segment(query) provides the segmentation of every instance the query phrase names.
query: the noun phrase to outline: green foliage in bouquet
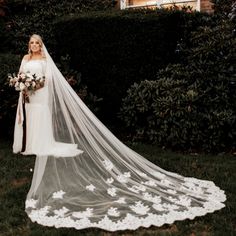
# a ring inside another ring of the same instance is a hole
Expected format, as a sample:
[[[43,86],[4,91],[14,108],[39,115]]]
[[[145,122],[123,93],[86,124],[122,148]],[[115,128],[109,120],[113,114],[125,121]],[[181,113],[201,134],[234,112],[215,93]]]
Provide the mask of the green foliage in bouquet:
[[[236,40],[234,26],[231,21],[220,21],[216,27],[203,27],[193,33],[189,43],[191,47],[183,50],[180,54],[183,63],[170,65],[165,69],[159,71],[157,75],[157,80],[153,81],[143,81],[138,84],[134,84],[128,91],[127,95],[123,100],[120,116],[132,133],[135,140],[144,140],[157,143],[162,146],[180,150],[213,152],[228,151],[235,149],[236,145],[236,54]]]

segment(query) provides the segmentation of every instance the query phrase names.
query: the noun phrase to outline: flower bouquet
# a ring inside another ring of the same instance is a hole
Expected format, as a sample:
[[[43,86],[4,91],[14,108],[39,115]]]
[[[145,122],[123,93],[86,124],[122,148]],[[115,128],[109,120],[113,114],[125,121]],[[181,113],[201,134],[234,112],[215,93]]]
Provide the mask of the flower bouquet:
[[[45,77],[37,77],[34,73],[33,75],[29,72],[25,73],[21,72],[16,76],[15,74],[12,75],[8,75],[9,81],[9,86],[14,87],[15,87],[15,90],[18,91],[22,92],[24,96],[25,102],[29,102],[29,95],[31,95],[37,90],[43,87],[44,87],[45,81]]]

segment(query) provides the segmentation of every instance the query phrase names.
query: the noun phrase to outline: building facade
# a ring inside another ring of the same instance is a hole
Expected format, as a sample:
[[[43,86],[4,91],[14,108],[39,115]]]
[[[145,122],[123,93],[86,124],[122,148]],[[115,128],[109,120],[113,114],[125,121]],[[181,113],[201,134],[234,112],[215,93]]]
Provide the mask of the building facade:
[[[157,1],[149,0],[120,0],[119,3],[119,7],[120,9],[137,8],[146,7],[150,8],[157,7],[159,8],[164,7],[168,7],[166,8],[173,6],[184,7],[182,6],[189,7],[193,10],[194,10],[211,13],[213,11],[212,6],[212,4],[210,0],[155,0]]]

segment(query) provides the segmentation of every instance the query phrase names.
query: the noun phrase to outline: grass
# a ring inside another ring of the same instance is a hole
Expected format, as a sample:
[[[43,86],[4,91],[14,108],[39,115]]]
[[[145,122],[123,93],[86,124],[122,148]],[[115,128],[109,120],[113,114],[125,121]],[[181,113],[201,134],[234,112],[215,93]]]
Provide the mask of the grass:
[[[187,176],[191,176],[214,181],[219,187],[225,190],[227,197],[226,207],[221,210],[202,217],[198,217],[193,220],[188,220],[176,222],[171,225],[165,225],[161,228],[155,227],[145,228],[141,228],[135,231],[120,231],[112,233],[98,229],[89,229],[77,231],[73,229],[58,229],[41,226],[31,222],[24,211],[24,204],[27,193],[29,189],[32,176],[30,169],[34,167],[34,157],[17,155],[12,154],[11,143],[6,141],[0,141],[0,236],[81,236],[108,236],[112,235],[133,236],[209,236],[232,236],[236,235],[236,157],[231,155],[185,155],[162,150],[154,146],[141,144],[129,145],[135,150],[146,157],[151,161],[163,168]]]

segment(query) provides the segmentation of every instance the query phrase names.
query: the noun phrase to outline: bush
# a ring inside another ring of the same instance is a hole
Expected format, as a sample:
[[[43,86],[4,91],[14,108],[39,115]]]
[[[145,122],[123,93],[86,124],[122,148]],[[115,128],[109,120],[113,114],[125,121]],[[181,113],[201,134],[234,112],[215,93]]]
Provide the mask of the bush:
[[[0,135],[5,137],[7,135],[12,135],[13,131],[13,126],[15,118],[18,95],[14,90],[15,89],[10,88],[8,84],[8,73],[18,72],[21,60],[21,59],[18,55],[10,54],[0,54],[0,63],[1,67],[0,74],[0,97],[1,101],[0,106],[0,131],[1,129]]]
[[[115,3],[113,0],[69,0],[65,1],[49,0],[45,1],[37,0],[19,0],[15,1],[6,1],[6,8],[9,9],[7,13],[6,22],[7,34],[12,38],[6,45],[11,52],[22,54],[27,51],[27,43],[30,35],[36,33],[42,36],[48,47],[53,51],[55,50],[55,41],[53,33],[53,21],[58,18],[62,17],[64,15],[72,15],[77,14],[83,12],[94,10],[104,10],[112,8]]]
[[[104,98],[102,113],[108,120],[115,117],[119,109],[121,103],[121,99],[130,85],[145,79],[151,79],[155,76],[158,69],[165,67],[168,63],[175,62],[177,58],[175,52],[177,41],[181,38],[188,37],[190,31],[201,25],[209,24],[211,20],[208,15],[195,12],[190,14],[184,11],[172,10],[150,10],[140,9],[142,10],[121,11],[98,13],[94,12],[77,16],[69,17],[62,19],[55,24],[55,33],[57,40],[58,56],[65,54],[69,54],[72,59],[73,67],[81,72],[86,83],[93,92]]]
[[[202,150],[209,152],[229,151],[236,147],[236,95],[235,91],[236,87],[236,41],[231,23],[223,21],[215,27],[211,28],[207,27],[203,27],[193,34],[190,40],[192,47],[183,51],[183,55],[186,57],[185,64],[177,64],[168,66],[166,69],[159,71],[156,81],[144,81],[139,84],[135,84],[129,89],[126,97],[123,101],[120,116],[129,128],[133,134],[134,139],[139,139],[158,143],[159,145],[184,150]]]

